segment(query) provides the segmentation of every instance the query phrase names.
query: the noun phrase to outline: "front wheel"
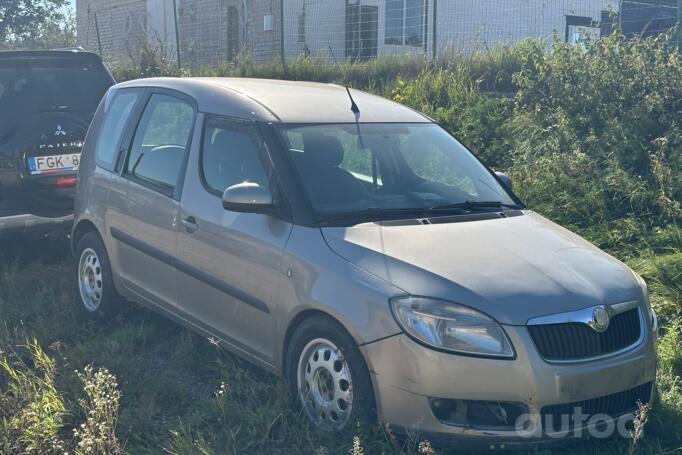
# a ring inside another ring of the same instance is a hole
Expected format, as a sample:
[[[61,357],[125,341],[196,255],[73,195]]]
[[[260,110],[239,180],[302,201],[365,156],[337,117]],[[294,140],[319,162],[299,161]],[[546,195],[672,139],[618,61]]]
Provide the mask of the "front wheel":
[[[376,418],[374,396],[368,370],[361,354],[355,342],[341,326],[329,317],[318,316],[307,320],[301,324],[292,337],[287,354],[286,375],[290,394],[296,404],[316,427],[323,431],[340,431],[348,427],[348,424],[358,420],[371,422]]]

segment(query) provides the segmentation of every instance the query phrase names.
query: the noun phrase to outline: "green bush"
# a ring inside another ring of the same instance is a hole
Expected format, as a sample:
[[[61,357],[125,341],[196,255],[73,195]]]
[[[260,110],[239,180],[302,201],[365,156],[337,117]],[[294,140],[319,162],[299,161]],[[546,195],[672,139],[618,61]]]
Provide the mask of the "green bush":
[[[28,344],[30,359],[27,364],[16,352],[5,354],[0,350],[0,453],[13,454],[58,454],[65,449],[60,433],[62,429],[67,410],[65,401],[55,386],[55,370],[54,361],[43,352],[36,340]]]
[[[551,203],[556,193],[562,211],[565,207],[566,197],[572,193],[574,205],[583,192],[575,191],[577,182],[589,197],[586,208],[583,215],[573,219],[585,226],[594,223],[596,217],[608,220],[632,216],[646,216],[651,223],[660,224],[679,221],[682,217],[679,200],[682,196],[682,115],[682,62],[677,51],[669,46],[669,36],[663,35],[655,38],[627,40],[620,35],[614,34],[581,47],[563,43],[554,44],[549,54],[539,45],[530,48],[522,69],[513,77],[518,87],[513,124],[517,133],[516,159],[534,173],[540,161],[548,159],[557,163],[550,171],[555,175],[556,191],[542,194],[541,199]],[[527,185],[534,186],[532,179],[526,178]],[[575,171],[586,172],[581,179]]]
[[[88,365],[82,373],[77,373],[82,382],[82,390],[85,396],[78,400],[86,421],[70,436],[70,402],[57,387],[57,368],[54,360],[44,352],[35,338],[19,351],[13,349],[7,353],[0,351],[0,454],[45,455],[63,455],[73,448],[77,455],[120,455],[122,450],[115,433],[120,395],[114,376],[102,369],[95,371]]]

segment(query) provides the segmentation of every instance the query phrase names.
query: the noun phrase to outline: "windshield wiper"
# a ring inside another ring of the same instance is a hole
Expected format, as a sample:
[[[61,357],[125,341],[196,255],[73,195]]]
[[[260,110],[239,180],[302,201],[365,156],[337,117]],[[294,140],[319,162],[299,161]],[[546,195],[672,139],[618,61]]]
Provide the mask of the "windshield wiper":
[[[480,208],[495,208],[518,209],[524,208],[523,206],[518,204],[509,204],[498,201],[464,201],[466,202],[458,203],[448,204],[431,207],[427,210],[436,211],[443,211],[457,209],[470,210]]]
[[[491,208],[520,209],[524,206],[513,204],[508,204],[498,201],[465,201],[467,202],[442,205],[430,207],[396,208],[383,208],[373,207],[345,212],[335,213],[323,215],[318,219],[318,223],[324,225],[340,221],[352,221],[356,222],[361,220],[372,221],[379,219],[408,215],[413,218],[426,218],[434,215],[434,212],[438,213],[451,211],[460,214],[479,208]]]
[[[324,224],[347,220],[351,221],[364,220],[372,221],[378,218],[391,217],[405,215],[409,215],[413,217],[419,217],[424,216],[429,209],[427,208],[385,208],[372,207],[365,209],[353,210],[348,212],[334,213],[321,216],[318,220],[319,223]]]

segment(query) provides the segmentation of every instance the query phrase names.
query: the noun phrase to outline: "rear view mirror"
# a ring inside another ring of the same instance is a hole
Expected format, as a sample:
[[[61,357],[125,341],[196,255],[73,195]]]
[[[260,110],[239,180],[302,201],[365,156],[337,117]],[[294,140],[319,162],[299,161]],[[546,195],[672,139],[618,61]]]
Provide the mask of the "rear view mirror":
[[[233,186],[226,189],[223,194],[223,206],[225,210],[237,212],[264,213],[270,212],[273,206],[273,202],[272,195],[269,189],[252,182],[244,182]]]
[[[495,173],[499,180],[511,191],[513,191],[513,186],[512,181],[508,175],[504,173],[497,171]]]

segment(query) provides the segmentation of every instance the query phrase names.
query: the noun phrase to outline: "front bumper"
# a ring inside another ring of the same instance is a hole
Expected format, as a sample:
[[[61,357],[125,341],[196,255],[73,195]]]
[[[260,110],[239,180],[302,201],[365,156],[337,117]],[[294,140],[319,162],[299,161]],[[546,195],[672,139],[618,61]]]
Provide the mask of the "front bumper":
[[[646,329],[646,336],[640,345],[620,355],[593,361],[556,364],[546,362],[538,354],[526,326],[504,326],[517,352],[515,360],[501,360],[467,357],[440,352],[424,347],[403,334],[392,337],[361,347],[372,376],[380,420],[399,433],[418,433],[433,443],[451,445],[479,445],[489,448],[496,448],[555,443],[570,437],[583,437],[589,435],[589,425],[585,424],[578,430],[564,434],[545,431],[540,413],[543,406],[571,403],[603,397],[655,381],[655,341],[651,331]],[[445,424],[438,420],[432,411],[429,398],[523,403],[528,409],[528,418],[533,424],[533,430],[491,429]]]

